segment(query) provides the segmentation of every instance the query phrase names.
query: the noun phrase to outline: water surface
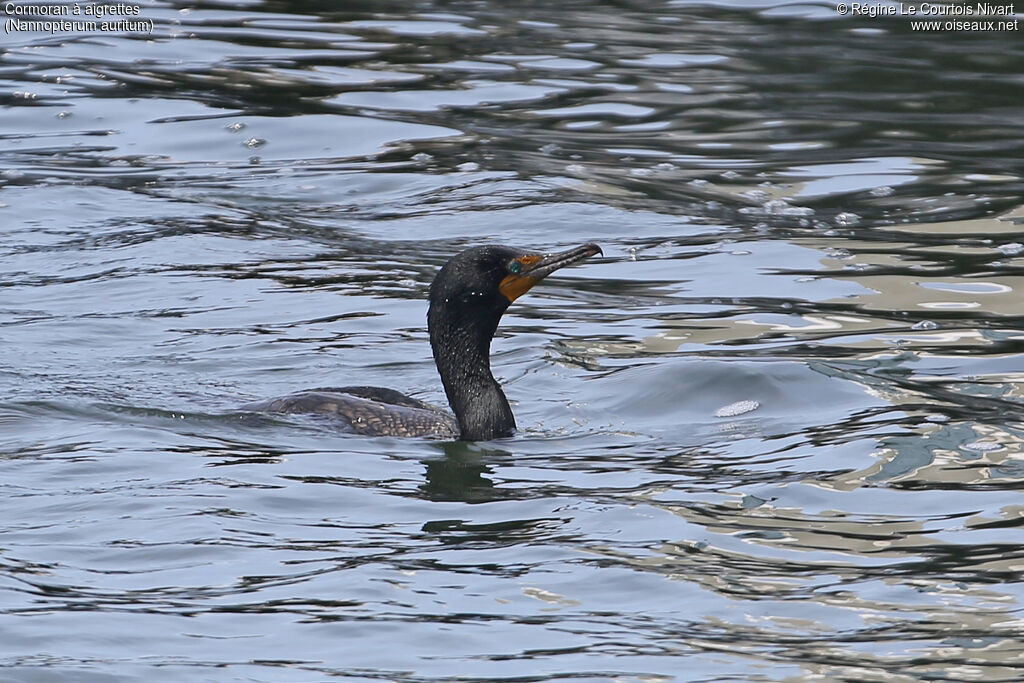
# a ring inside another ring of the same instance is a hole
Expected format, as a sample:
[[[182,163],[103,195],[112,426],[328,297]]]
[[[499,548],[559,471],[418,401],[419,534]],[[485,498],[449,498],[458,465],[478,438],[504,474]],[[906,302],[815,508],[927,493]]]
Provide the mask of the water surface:
[[[1022,399],[1020,291],[1024,288],[1022,45],[1019,32],[922,32],[902,20],[838,17],[829,3],[592,1],[551,5],[521,2],[259,2],[141,5],[153,32],[6,33],[0,57],[0,666],[9,680],[486,681],[1018,681],[1022,676]],[[443,403],[425,332],[425,297],[432,275],[456,250],[491,241],[551,250],[596,240],[606,255],[555,275],[510,307],[493,345],[493,365],[514,405],[519,434],[480,445],[347,435],[322,420],[243,414],[244,402],[314,386],[376,383]]]

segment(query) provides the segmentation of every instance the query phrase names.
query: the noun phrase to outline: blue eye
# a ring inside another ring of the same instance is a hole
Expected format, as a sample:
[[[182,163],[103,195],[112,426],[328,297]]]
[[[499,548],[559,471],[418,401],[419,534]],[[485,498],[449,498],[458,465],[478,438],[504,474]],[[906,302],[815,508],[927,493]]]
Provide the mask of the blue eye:
[[[517,274],[521,272],[522,266],[519,261],[513,260],[510,264],[508,268],[509,271],[514,274]]]

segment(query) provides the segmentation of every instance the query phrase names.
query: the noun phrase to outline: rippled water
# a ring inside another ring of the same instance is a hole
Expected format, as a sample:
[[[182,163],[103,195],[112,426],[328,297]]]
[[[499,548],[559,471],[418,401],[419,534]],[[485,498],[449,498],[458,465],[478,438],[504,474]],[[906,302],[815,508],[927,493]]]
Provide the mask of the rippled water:
[[[923,32],[900,20],[838,17],[829,2],[437,2],[142,4],[154,33],[20,32],[4,35],[0,60],[0,521],[0,664],[3,680],[800,681],[1017,681],[1024,677],[1022,524],[1024,185],[1024,46],[1019,32]],[[326,384],[381,384],[443,403],[424,332],[425,292],[436,269],[463,246],[495,241],[548,249],[599,241],[606,256],[557,274],[511,307],[494,343],[494,367],[514,403],[520,434],[480,445],[340,435],[328,422],[238,413],[243,402]]]

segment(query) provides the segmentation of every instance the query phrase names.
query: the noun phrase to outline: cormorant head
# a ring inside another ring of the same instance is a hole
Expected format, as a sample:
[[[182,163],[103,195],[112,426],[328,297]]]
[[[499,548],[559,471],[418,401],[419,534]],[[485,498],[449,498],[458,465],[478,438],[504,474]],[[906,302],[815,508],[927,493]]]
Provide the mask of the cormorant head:
[[[430,288],[431,317],[435,310],[445,309],[450,316],[461,317],[464,313],[473,318],[493,318],[495,323],[510,303],[554,271],[603,252],[597,244],[589,243],[570,250],[547,255],[505,246],[493,245],[470,248],[454,256],[439,272]]]

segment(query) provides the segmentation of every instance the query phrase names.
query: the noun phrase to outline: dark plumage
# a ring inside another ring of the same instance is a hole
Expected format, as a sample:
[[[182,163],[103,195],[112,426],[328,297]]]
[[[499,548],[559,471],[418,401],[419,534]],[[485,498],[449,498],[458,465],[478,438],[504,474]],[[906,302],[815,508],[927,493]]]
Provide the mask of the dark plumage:
[[[389,389],[364,386],[320,388],[244,406],[248,411],[327,414],[341,419],[353,433],[368,435],[385,435],[484,440],[510,435],[515,430],[515,419],[503,392],[490,370],[490,344],[501,317],[511,302],[553,271],[601,253],[600,247],[591,243],[557,254],[543,255],[503,246],[487,246],[471,248],[456,255],[439,271],[429,290],[428,328],[435,361],[454,417],[439,408]]]

